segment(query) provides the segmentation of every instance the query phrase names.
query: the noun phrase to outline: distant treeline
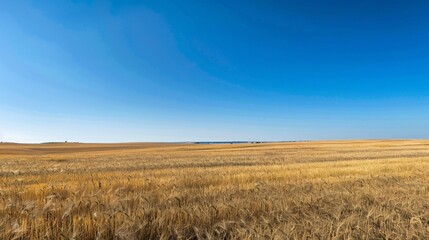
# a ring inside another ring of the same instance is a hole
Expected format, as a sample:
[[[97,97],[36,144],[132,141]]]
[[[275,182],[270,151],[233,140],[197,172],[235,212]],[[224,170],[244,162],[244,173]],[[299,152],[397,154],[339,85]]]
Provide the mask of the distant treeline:
[[[236,144],[251,143],[262,143],[260,142],[241,141],[226,141],[224,142],[193,142],[196,144]]]
[[[289,142],[303,142],[301,141],[220,141],[222,142],[215,141],[209,142],[211,141],[204,141],[200,142],[192,142],[195,144],[251,144],[268,143],[272,143]]]

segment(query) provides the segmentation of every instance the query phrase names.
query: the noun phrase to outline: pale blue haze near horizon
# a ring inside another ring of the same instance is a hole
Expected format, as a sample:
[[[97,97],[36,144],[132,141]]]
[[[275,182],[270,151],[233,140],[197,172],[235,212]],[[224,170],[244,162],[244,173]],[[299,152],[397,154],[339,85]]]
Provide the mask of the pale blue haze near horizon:
[[[0,140],[20,142],[76,141],[85,142],[180,141],[230,141],[243,140],[258,141],[344,139],[400,139],[429,138],[429,2],[425,1],[221,1],[210,0],[192,1],[4,1],[0,3]]]

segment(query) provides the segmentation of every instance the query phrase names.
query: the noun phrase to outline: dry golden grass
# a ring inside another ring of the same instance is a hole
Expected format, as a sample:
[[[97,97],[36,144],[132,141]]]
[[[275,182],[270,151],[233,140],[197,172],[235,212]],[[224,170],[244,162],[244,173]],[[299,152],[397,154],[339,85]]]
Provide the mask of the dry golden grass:
[[[429,141],[342,141],[216,145],[164,144],[62,144],[30,145],[0,144],[0,239],[274,239],[429,239]]]

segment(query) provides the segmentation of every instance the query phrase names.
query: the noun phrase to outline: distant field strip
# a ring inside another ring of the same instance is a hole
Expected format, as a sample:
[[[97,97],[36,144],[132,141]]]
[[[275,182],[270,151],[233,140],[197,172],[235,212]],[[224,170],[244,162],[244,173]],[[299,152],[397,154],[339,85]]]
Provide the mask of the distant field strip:
[[[429,140],[369,140],[365,141],[342,141],[233,144],[173,144],[151,143],[98,144],[0,144],[0,239],[355,239],[429,239]]]

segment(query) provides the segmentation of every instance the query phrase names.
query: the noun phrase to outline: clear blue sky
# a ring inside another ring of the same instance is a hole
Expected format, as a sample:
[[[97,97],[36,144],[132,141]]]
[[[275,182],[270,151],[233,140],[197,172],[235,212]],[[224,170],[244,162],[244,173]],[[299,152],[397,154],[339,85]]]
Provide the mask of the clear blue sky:
[[[299,140],[385,138],[429,138],[429,1],[265,1],[261,0],[237,1],[210,0],[156,1],[22,1],[0,2],[0,140],[21,142],[70,141],[99,142],[145,141],[260,140]]]

